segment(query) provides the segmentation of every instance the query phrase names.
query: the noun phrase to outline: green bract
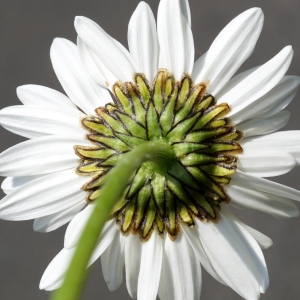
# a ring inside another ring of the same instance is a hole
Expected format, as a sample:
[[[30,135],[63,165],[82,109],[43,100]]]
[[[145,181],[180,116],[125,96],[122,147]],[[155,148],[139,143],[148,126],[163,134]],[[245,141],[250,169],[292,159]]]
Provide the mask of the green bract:
[[[163,165],[152,162],[144,163],[136,173],[119,201],[112,212],[111,217],[115,217],[120,229],[124,234],[133,233],[139,233],[142,240],[148,240],[155,227],[160,234],[166,230],[173,241],[178,235],[181,223],[192,226],[194,217],[204,220],[217,221],[221,202],[230,202],[223,185],[230,183],[230,177],[236,170],[236,155],[243,150],[237,142],[242,136],[225,116],[230,110],[229,106],[223,103],[215,106],[214,96],[205,93],[207,87],[204,83],[193,85],[190,76],[184,74],[180,82],[175,82],[174,77],[165,70],[159,70],[151,89],[143,75],[137,73],[134,77],[134,82],[116,83],[113,88],[114,102],[96,109],[96,115],[87,117],[82,120],[82,125],[89,131],[87,137],[95,146],[75,146],[76,153],[81,158],[81,162],[77,170],[78,174],[93,177],[82,188],[88,192],[87,201],[94,201],[101,193],[101,189],[112,167],[122,158],[124,153],[143,143],[164,143],[172,149],[170,156]]]

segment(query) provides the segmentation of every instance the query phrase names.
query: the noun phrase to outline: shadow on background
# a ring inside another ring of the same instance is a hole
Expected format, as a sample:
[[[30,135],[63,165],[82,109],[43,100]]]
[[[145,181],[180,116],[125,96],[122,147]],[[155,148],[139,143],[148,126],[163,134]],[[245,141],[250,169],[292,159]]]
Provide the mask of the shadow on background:
[[[77,37],[72,23],[76,15],[83,15],[89,17],[98,23],[112,36],[127,46],[127,25],[131,15],[139,1],[109,0],[72,1],[62,0],[43,1],[37,0],[0,0],[0,7],[0,79],[1,99],[0,108],[20,104],[15,93],[16,86],[32,83],[43,85],[62,91],[52,69],[49,57],[49,49],[54,37],[64,37],[75,42]],[[262,64],[271,58],[287,45],[293,45],[295,52],[294,60],[287,74],[300,75],[300,41],[299,37],[300,23],[299,13],[300,5],[299,0],[275,0],[271,1],[245,0],[191,0],[192,24],[196,50],[196,58],[207,50],[213,40],[223,27],[233,18],[248,8],[259,6],[263,8],[265,15],[265,25],[253,56],[240,69],[244,70]],[[45,268],[62,247],[65,227],[52,233],[44,234],[35,233],[32,229],[32,221],[22,222],[12,222],[0,221],[0,299],[10,300],[23,299],[48,299],[49,294],[38,289],[39,281]],[[262,295],[261,299],[299,299],[300,254],[300,219],[278,220],[257,212],[239,211],[239,216],[248,224],[270,236],[275,243],[271,249],[264,251],[270,275],[270,286],[266,295]],[[113,293],[109,292],[103,279],[99,261],[95,265],[83,299],[130,299],[124,283],[118,291]],[[202,299],[241,299],[234,292],[218,283],[203,271],[204,275],[203,282]],[[299,129],[300,97],[299,93],[288,108],[292,113],[291,120],[284,130]],[[23,139],[0,128],[1,142],[0,151],[22,141]],[[299,167],[292,172],[275,180],[300,190],[299,175]],[[153,11],[157,12],[158,0],[150,0]]]

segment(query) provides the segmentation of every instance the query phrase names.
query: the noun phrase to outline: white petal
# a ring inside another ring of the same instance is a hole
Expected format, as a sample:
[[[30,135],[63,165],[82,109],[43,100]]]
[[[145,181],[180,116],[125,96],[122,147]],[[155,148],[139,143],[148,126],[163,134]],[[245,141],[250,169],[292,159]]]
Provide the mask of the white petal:
[[[220,98],[231,90],[238,84],[241,82],[256,70],[259,68],[257,67],[255,67],[240,73],[232,78],[215,96],[216,100]]]
[[[77,176],[74,170],[68,170],[44,176],[30,182],[22,186],[5,197],[0,202],[0,218],[6,220],[12,220],[16,221],[33,219],[52,214],[67,208],[80,202],[84,202],[85,196],[86,193],[79,188],[86,182],[86,178]]]
[[[139,276],[141,258],[142,244],[138,236],[136,235],[131,235],[131,234],[125,238],[125,256],[126,278],[126,284],[129,295],[134,299],[138,298],[137,297],[138,280]]]
[[[107,81],[110,78],[106,78],[106,71],[109,70],[109,75],[113,74],[116,79],[123,81],[131,81],[133,75],[135,71],[135,65],[130,55],[126,49],[119,43],[109,36],[101,27],[91,20],[87,18],[83,17],[75,17],[75,27],[77,32],[79,36],[83,41],[94,53],[98,57],[105,67],[105,69],[101,70]],[[109,82],[108,83],[109,87],[116,82]]]
[[[142,244],[142,251],[141,256],[140,271],[138,281],[138,300],[156,300],[159,284],[162,264],[163,252],[163,240],[161,236],[157,232],[153,232],[151,238],[147,242]]]
[[[216,270],[226,283],[229,286],[244,298],[249,300],[259,299],[260,289],[265,290],[268,284],[268,276],[267,271],[261,250],[257,243],[245,229],[228,218],[221,214],[221,218],[217,224],[211,222],[207,223],[196,220],[197,227],[203,246],[213,265]]]
[[[227,205],[222,205],[222,212],[226,211],[225,212],[228,218],[229,217],[236,223],[245,228],[253,237],[258,243],[262,249],[267,249],[273,245],[273,243],[271,239],[262,233],[249,226],[244,223],[229,209]]]
[[[71,100],[87,114],[94,114],[94,109],[111,101],[111,98],[108,91],[97,85],[88,75],[82,65],[76,45],[66,39],[56,38],[53,42],[51,47],[50,54],[54,70],[63,88]]]
[[[189,1],[187,0],[180,0],[181,8],[181,12],[182,14],[185,18],[191,27],[191,15]]]
[[[60,287],[62,283],[65,274],[68,268],[76,248],[75,247],[70,249],[62,249],[58,254],[51,262],[46,269],[41,279],[39,288],[42,289],[48,290],[48,291],[56,289]],[[109,235],[102,235],[93,253],[88,265],[89,266],[97,260],[101,254],[105,251],[112,241],[117,231],[116,232],[115,227],[113,233]]]
[[[194,252],[184,234],[179,234],[175,241],[171,241],[169,237],[166,236],[161,277],[159,288],[159,295],[160,299],[169,300],[194,300],[200,298],[201,288],[201,269],[200,264],[196,258]]]
[[[103,275],[106,282],[110,291],[115,291],[119,288],[122,283],[123,279],[123,272],[125,259],[124,256],[124,241],[125,237],[119,232],[118,232],[109,246],[104,252],[101,256],[101,262]]]
[[[274,115],[261,119],[254,119],[245,123],[241,125],[237,126],[237,129],[243,131],[244,135],[244,137],[248,137],[258,135],[263,135],[271,133],[276,131],[280,129],[285,126],[288,122],[290,118],[290,112],[286,111],[280,111]]]
[[[140,2],[132,16],[129,23],[128,32],[128,41],[129,49],[133,59],[135,60],[137,67],[136,71],[139,72],[144,73],[150,84],[151,83],[158,70],[158,63],[159,49],[155,18],[149,5],[144,2]]]
[[[228,116],[232,116],[246,107],[256,100],[264,95],[272,89],[282,78],[288,69],[292,59],[293,55],[293,51],[291,46],[287,46],[277,55],[252,73],[228,92],[218,99],[218,103],[227,103],[231,105],[232,109]]]
[[[199,237],[198,232],[195,227],[192,228],[184,226],[181,226],[181,228],[186,237],[191,245],[195,253],[195,255],[205,269],[212,277],[218,281],[223,284],[225,284],[225,283],[221,277],[217,274],[206,254],[204,250]]]
[[[243,63],[252,53],[263,26],[263,14],[261,9],[257,8],[253,8],[244,12],[231,21],[221,32],[214,41],[207,53],[204,66],[198,74],[194,71],[193,78],[195,82],[209,82],[208,92],[215,95],[224,86]]]
[[[263,96],[250,104],[239,112],[231,117],[232,121],[236,124],[248,119],[254,118],[262,118],[270,116],[280,111],[286,107],[290,103],[294,97],[297,91],[300,84],[300,77],[296,76],[284,76],[281,80],[276,86]]]
[[[267,151],[263,149],[259,151],[246,151],[238,156],[238,170],[239,170],[251,175],[261,177],[269,177],[278,176],[287,173],[293,169],[296,165],[296,161],[293,156],[287,153],[283,152],[279,152]]]
[[[5,194],[8,194],[12,192],[21,186],[25,184],[42,176],[43,175],[34,175],[36,176],[31,176],[13,177],[8,177],[4,179],[1,185],[1,188]]]
[[[300,131],[282,131],[263,136],[246,138],[240,143],[245,151],[260,151],[262,148],[266,151],[273,151],[279,150],[282,152],[286,152],[292,155],[297,161],[298,166],[300,162]]]
[[[48,266],[45,271],[41,279],[39,287],[40,289],[51,290],[57,289],[61,284],[64,275],[69,265],[71,260],[74,253],[75,248],[69,250],[65,249],[62,249],[55,257]]]
[[[287,198],[264,192],[252,189],[235,182],[234,183],[234,179],[226,188],[226,190],[231,199],[230,204],[238,207],[258,210],[272,215],[276,217],[283,218],[297,217],[299,213],[297,207],[294,202]]]
[[[12,106],[4,108],[0,112],[0,122],[3,127],[12,132],[28,138],[33,138],[45,135],[62,134],[84,135],[87,132],[80,126],[80,119],[85,116],[78,109],[69,107],[44,107],[33,105],[21,105],[17,106]]]
[[[40,137],[20,143],[6,150],[0,154],[0,172],[1,176],[22,176],[44,174],[50,173],[77,167],[79,158],[76,155],[73,149],[74,145],[83,145],[87,143],[82,139],[78,138],[75,136],[43,136],[45,137]]]
[[[86,204],[84,201],[80,201],[72,206],[68,207],[65,209],[56,213],[50,215],[35,219],[33,225],[33,227],[34,231],[46,233],[46,232],[50,232],[55,230],[59,228],[69,222]]]
[[[180,79],[184,72],[191,74],[194,60],[194,43],[191,28],[187,20],[182,14],[180,0],[161,0],[158,9],[157,24],[158,36],[160,47],[159,68],[166,68],[173,73],[176,80]]]
[[[207,52],[203,54],[195,61],[193,68],[192,74],[192,78],[195,78],[201,71],[204,66],[207,54]]]
[[[90,204],[83,210],[75,216],[69,224],[66,231],[65,235],[64,246],[67,250],[76,246],[81,235],[90,216],[94,208],[94,205]],[[109,220],[105,225],[102,231],[101,236],[109,233],[110,232],[115,230],[114,220]]]
[[[35,105],[45,107],[62,107],[66,108],[75,107],[74,103],[67,97],[63,94],[58,91],[52,89],[47,87],[31,84],[20,86],[17,89],[17,93],[18,97],[23,104],[28,105]]]

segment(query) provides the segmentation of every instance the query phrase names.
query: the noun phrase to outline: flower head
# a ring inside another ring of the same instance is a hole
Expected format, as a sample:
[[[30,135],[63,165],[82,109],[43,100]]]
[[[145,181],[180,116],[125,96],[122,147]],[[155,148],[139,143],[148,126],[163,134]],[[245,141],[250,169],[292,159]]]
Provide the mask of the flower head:
[[[287,111],[282,111],[294,97],[300,82],[299,77],[285,75],[294,53],[289,45],[263,65],[234,76],[237,70],[253,51],[263,25],[263,14],[259,8],[249,9],[230,22],[217,37],[207,52],[194,62],[194,46],[191,28],[189,5],[187,0],[160,0],[157,21],[157,29],[152,11],[146,3],[140,2],[130,21],[128,33],[129,51],[92,21],[84,17],[77,17],[74,22],[78,35],[77,45],[63,39],[55,39],[51,48],[51,59],[56,74],[68,97],[45,87],[30,85],[18,87],[18,96],[24,105],[5,108],[0,113],[0,124],[10,131],[31,139],[3,152],[0,157],[0,174],[7,177],[1,186],[7,195],[0,203],[0,218],[10,220],[23,220],[34,219],[34,230],[49,232],[69,222],[65,237],[64,249],[56,256],[45,271],[40,284],[41,289],[52,290],[59,287],[85,224],[93,209],[93,201],[101,195],[101,188],[114,165],[136,146],[150,142],[163,144],[170,148],[170,157],[162,164],[148,162],[141,165],[114,209],[102,233],[90,263],[101,257],[103,275],[111,290],[117,289],[122,282],[124,264],[126,271],[126,283],[130,296],[140,299],[156,299],[157,293],[161,299],[199,299],[201,290],[201,265],[217,280],[229,286],[246,299],[257,299],[268,287],[268,274],[261,248],[267,248],[273,243],[270,239],[242,222],[231,211],[231,206],[259,210],[278,217],[293,217],[298,215],[297,207],[291,200],[300,200],[300,192],[263,178],[284,174],[299,164],[299,131],[274,132],[286,125],[290,115]]]

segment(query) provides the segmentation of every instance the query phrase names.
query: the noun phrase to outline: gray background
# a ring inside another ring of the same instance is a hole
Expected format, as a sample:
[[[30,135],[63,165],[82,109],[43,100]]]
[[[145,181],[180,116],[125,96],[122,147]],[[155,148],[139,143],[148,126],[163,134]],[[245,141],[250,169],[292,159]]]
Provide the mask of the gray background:
[[[73,20],[76,15],[84,15],[99,23],[108,33],[127,46],[127,23],[139,0],[93,0],[89,1],[77,0],[70,1],[64,0],[43,1],[39,0],[0,0],[0,70],[1,107],[20,104],[15,94],[15,88],[20,85],[32,83],[48,86],[58,90],[62,90],[53,72],[49,57],[49,48],[54,37],[64,37],[76,41],[76,35],[73,25]],[[300,20],[299,16],[300,6],[299,0],[270,0],[266,1],[250,0],[191,0],[192,22],[195,45],[198,52],[204,53],[220,30],[234,17],[248,8],[259,6],[263,8],[265,15],[265,25],[255,51],[250,59],[242,66],[241,70],[262,64],[279,52],[286,45],[293,45],[295,52],[294,60],[288,74],[300,75]],[[38,290],[38,284],[45,268],[62,246],[65,227],[52,233],[44,234],[35,233],[32,229],[32,221],[22,222],[14,222],[0,221],[0,299],[10,300],[21,299],[48,299],[49,293]],[[273,248],[264,251],[270,275],[270,286],[266,294],[260,299],[299,299],[300,287],[300,218],[288,220],[277,220],[261,213],[244,211],[239,214],[246,222],[271,237],[274,242]],[[110,293],[104,283],[99,262],[95,265],[83,299],[130,299],[124,283],[117,292]],[[203,282],[202,299],[241,299],[234,292],[213,280],[210,276],[203,272]],[[291,121],[285,129],[299,129],[300,95],[298,94],[289,108],[292,113]],[[24,139],[19,137],[0,128],[0,152]],[[299,167],[287,175],[274,179],[300,190],[299,175]],[[150,4],[156,15],[158,0],[151,0]]]

